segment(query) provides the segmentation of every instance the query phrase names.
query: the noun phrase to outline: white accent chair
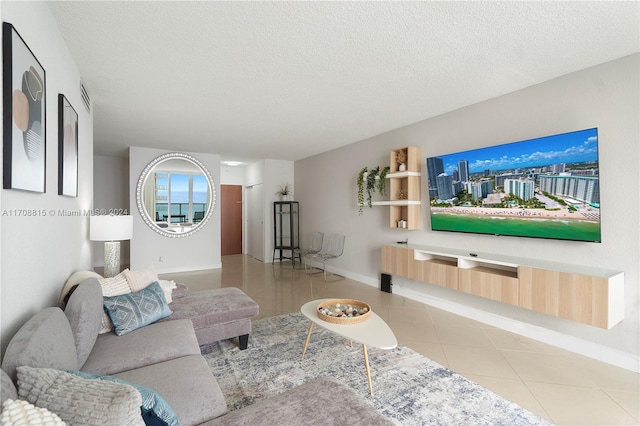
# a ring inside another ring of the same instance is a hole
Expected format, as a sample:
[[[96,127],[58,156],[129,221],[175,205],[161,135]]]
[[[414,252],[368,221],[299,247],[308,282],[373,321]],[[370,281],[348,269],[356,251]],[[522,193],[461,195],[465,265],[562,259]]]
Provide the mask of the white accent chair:
[[[306,259],[317,262],[322,262],[322,271],[324,276],[324,280],[327,281],[326,262],[329,260],[338,258],[343,254],[345,239],[345,235],[339,234],[330,234],[324,240],[322,248],[319,252],[313,253],[309,253],[306,255],[302,256],[302,260],[305,266],[305,271],[308,275],[312,273],[306,271],[308,265],[311,271],[313,267],[307,264]],[[334,274],[334,275],[338,276],[340,275]]]

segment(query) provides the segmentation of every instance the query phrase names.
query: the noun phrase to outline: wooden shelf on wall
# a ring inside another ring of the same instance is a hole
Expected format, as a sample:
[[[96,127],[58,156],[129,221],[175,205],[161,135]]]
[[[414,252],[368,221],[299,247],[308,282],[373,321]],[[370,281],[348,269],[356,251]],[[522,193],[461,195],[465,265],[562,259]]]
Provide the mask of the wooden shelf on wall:
[[[420,154],[420,148],[410,146],[390,151],[390,168],[388,172],[390,200],[379,205],[390,205],[390,228],[401,229],[415,230],[421,228],[421,205],[420,182],[421,177]],[[398,160],[398,154],[403,154],[405,161],[404,166],[406,170],[402,170]],[[406,220],[406,228],[398,228],[398,220]]]

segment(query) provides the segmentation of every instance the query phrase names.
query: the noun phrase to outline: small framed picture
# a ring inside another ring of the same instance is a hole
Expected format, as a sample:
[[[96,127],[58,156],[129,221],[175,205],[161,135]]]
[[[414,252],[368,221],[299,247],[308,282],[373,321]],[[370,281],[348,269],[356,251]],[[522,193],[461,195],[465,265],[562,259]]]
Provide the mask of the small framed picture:
[[[71,197],[77,197],[78,191],[78,115],[75,110],[63,94],[58,94],[58,194]]]
[[[3,189],[17,189],[44,193],[46,189],[46,96],[45,71],[27,45],[12,25],[4,21],[3,26]]]

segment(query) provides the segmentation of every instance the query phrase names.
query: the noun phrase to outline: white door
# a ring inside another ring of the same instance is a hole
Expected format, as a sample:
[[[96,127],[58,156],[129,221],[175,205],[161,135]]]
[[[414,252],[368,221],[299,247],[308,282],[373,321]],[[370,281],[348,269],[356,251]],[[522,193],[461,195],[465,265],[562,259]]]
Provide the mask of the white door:
[[[247,225],[245,229],[247,230],[247,254],[259,260],[264,262],[264,217],[263,194],[263,189],[262,184],[257,184],[246,188],[246,211]]]

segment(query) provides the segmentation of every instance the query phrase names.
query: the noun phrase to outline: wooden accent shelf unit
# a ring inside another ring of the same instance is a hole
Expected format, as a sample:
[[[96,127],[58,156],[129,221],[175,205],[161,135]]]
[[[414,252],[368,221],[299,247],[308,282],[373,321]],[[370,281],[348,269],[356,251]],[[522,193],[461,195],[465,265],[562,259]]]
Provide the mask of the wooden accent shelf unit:
[[[421,177],[420,154],[420,148],[410,146],[390,151],[390,163],[389,172],[386,176],[389,181],[389,190],[390,196],[388,201],[384,201],[372,202],[372,205],[384,205],[390,207],[390,228],[398,228],[397,224],[398,220],[403,219],[407,221],[407,227],[401,229],[415,230],[421,228],[421,216],[420,212],[421,206],[420,181]],[[405,170],[400,170],[400,166],[397,160],[399,152],[405,157]],[[399,195],[404,193],[403,198]]]
[[[399,276],[440,286],[524,308],[606,329],[610,329],[624,319],[624,273],[619,271],[511,257],[480,254],[476,256],[462,250],[414,245],[403,245],[395,244],[382,246],[382,273]]]

